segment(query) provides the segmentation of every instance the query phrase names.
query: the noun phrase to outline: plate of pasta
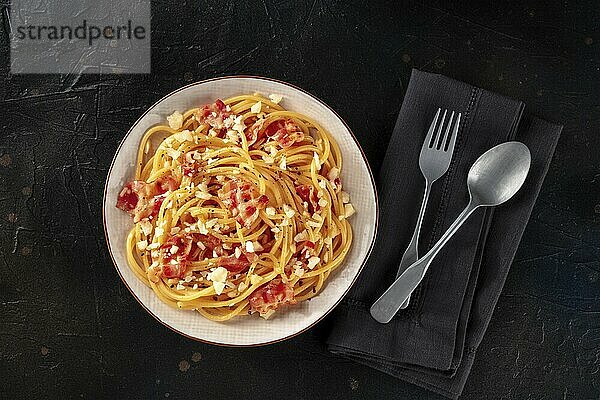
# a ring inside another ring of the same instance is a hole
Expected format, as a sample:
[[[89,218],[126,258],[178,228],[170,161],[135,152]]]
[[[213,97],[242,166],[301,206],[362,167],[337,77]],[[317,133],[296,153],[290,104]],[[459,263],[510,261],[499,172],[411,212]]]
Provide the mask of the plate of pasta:
[[[341,118],[323,102],[299,88],[273,79],[245,76],[214,78],[189,85],[169,94],[150,107],[135,123],[121,142],[110,168],[104,192],[103,214],[106,239],[112,259],[123,282],[144,308],[164,325],[185,336],[210,343],[235,346],[251,346],[271,343],[291,337],[313,326],[337,305],[354,282],[372,249],[377,227],[377,199],[373,177],[365,157],[353,134]]]

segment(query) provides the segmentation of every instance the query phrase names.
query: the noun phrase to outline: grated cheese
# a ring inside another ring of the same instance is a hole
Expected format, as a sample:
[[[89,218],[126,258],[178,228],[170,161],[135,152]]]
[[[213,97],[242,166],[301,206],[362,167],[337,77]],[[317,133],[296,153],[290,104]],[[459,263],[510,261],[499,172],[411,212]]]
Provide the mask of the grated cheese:
[[[343,191],[340,194],[340,198],[344,204],[350,202],[350,196],[347,192]]]
[[[319,257],[313,256],[308,259],[308,263],[307,264],[308,268],[312,270],[317,264],[321,261]]]
[[[278,94],[270,94],[268,97],[273,103],[278,104],[282,101],[283,97],[282,95]]]
[[[250,110],[251,112],[257,114],[261,112],[262,104],[263,103],[259,101],[252,106]]]
[[[354,214],[355,214],[356,211],[352,204],[348,203],[344,205],[344,211],[345,211],[344,215],[347,219],[348,218]]]
[[[202,220],[198,220],[197,226],[198,224],[198,229],[199,233],[204,234],[204,235],[208,234],[208,231],[203,221]]]
[[[207,279],[211,281],[214,289],[219,296],[224,290],[228,272],[224,267],[217,267],[207,275]]]
[[[285,156],[286,155],[282,156],[279,164],[279,168],[282,170],[287,170],[287,160]]]
[[[300,242],[308,240],[308,232],[305,230],[299,233],[294,237],[294,241],[296,242]]]
[[[283,210],[285,214],[288,218],[293,218],[295,214],[295,210],[292,209],[288,204],[284,204],[283,206]]]
[[[176,130],[181,128],[183,124],[183,115],[178,111],[174,111],[171,115],[167,116],[167,120],[170,128],[174,129]]]
[[[255,285],[261,282],[262,280],[262,278],[258,275],[254,274],[250,277],[250,281],[252,285]]]

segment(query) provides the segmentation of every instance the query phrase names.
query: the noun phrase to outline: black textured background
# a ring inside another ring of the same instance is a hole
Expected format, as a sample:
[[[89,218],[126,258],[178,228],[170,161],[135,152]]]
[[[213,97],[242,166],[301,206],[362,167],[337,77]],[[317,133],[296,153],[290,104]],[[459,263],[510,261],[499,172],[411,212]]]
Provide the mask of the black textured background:
[[[349,122],[377,173],[412,67],[441,73],[525,101],[530,111],[566,125],[557,152],[464,393],[463,399],[600,399],[600,34],[600,13],[597,1],[496,1],[484,6],[476,2],[399,2],[266,0],[249,2],[227,1],[152,2],[152,75],[131,76],[87,76],[71,75],[11,76],[8,71],[8,2],[0,0],[2,27],[0,34],[0,331],[0,398],[243,399],[247,398],[338,399],[440,399],[435,395],[357,364],[329,355],[321,343],[327,322],[289,341],[257,349],[229,349],[198,343],[175,334],[146,314],[121,283],[108,256],[101,223],[101,199],[107,168],[124,133],[147,107],[170,91],[197,80],[229,74],[257,74],[281,79],[305,88],[327,102]]]

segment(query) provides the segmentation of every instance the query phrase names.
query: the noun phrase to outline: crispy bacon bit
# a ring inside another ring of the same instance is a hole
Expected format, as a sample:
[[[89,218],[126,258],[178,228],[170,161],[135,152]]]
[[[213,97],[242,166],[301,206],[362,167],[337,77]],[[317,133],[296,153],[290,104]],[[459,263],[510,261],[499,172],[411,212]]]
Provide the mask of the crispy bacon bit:
[[[303,243],[303,246],[307,248],[312,249],[314,250],[315,248],[315,243],[314,243],[310,241],[307,241]]]
[[[315,252],[315,243],[314,243],[310,241],[305,241],[303,242],[297,246],[297,250],[295,255],[299,261],[305,264],[307,259],[311,257],[316,255]]]
[[[275,279],[265,285],[264,285],[251,294],[249,298],[250,308],[250,312],[258,312],[262,315],[267,313],[272,310],[276,310],[281,304],[295,304],[294,291],[290,285],[281,281],[281,279]]]
[[[167,191],[171,191],[176,190],[179,186],[179,182],[176,180],[170,175],[166,175],[159,178],[155,181],[156,186],[159,194],[163,194],[167,192]]]
[[[170,263],[168,264],[164,264],[162,267],[162,275],[166,278],[177,278],[181,279],[184,275],[186,270],[186,266],[185,265],[180,263],[175,265]]]
[[[265,120],[261,118],[262,119],[256,119],[252,124],[249,129],[246,129],[245,132],[248,144],[248,146],[251,146],[258,142],[265,137],[265,131],[261,132]]]
[[[172,235],[159,249],[159,256],[157,260],[162,267],[162,275],[166,278],[183,278],[185,273],[189,254],[192,248],[193,241],[190,236]]]
[[[303,201],[308,203],[308,209],[311,214],[319,210],[318,200],[317,193],[314,187],[310,185],[300,185],[296,187],[296,192]]]
[[[134,188],[138,181],[134,181],[127,183],[120,193],[117,200],[116,207],[124,211],[129,212],[133,211],[138,203],[138,196]]]
[[[304,134],[300,127],[294,123],[291,119],[285,119],[283,120],[278,120],[268,125],[264,132],[269,137],[275,140],[283,148],[289,148],[295,143],[302,142],[304,139]]]
[[[183,176],[193,177],[199,170],[203,166],[202,154],[206,148],[204,147],[199,147],[194,150],[186,152],[184,156],[184,161],[181,166]]]
[[[134,217],[134,222],[137,222],[144,218],[157,215],[158,212],[167,192],[172,191],[178,188],[179,182],[170,175],[166,175],[151,183],[147,183],[143,181],[132,181],[126,184],[120,193],[115,207],[127,212]]]
[[[219,133],[219,137],[222,132],[224,127],[224,121],[230,114],[227,110],[227,108],[221,99],[217,99],[214,104],[208,104],[204,106],[195,112],[194,115],[197,121],[201,123],[205,123],[209,125]]]
[[[214,236],[212,235],[203,235],[202,234],[198,235],[199,239],[196,241],[201,241],[206,247],[206,248],[212,252],[212,251],[218,247],[222,246],[222,244],[220,240]]]
[[[249,182],[242,180],[229,180],[223,185],[218,194],[220,199],[232,210],[233,216],[237,217],[236,219],[242,226],[250,227],[254,221],[258,218],[259,210],[265,208],[269,202],[269,198],[265,195],[259,195],[256,186]]]
[[[229,271],[229,273],[234,274],[241,273],[247,271],[251,263],[248,259],[244,253],[238,258],[233,254],[229,256],[223,256],[218,259],[217,265],[223,267]]]

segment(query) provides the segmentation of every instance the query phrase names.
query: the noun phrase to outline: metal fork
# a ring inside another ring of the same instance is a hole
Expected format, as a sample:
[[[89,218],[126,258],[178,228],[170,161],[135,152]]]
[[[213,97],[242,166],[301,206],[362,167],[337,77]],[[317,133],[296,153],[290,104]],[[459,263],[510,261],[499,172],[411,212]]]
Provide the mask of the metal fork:
[[[439,107],[430,126],[422,147],[419,160],[419,165],[422,173],[425,179],[425,191],[414,232],[410,242],[401,259],[396,279],[411,265],[418,260],[418,248],[419,234],[431,189],[433,183],[446,173],[449,167],[452,157],[455,145],[461,117],[461,113],[458,113],[456,119],[454,110],[447,119],[448,109],[444,110],[441,119],[438,123],[441,111]],[[409,305],[410,297],[401,305],[401,309],[405,309]]]

